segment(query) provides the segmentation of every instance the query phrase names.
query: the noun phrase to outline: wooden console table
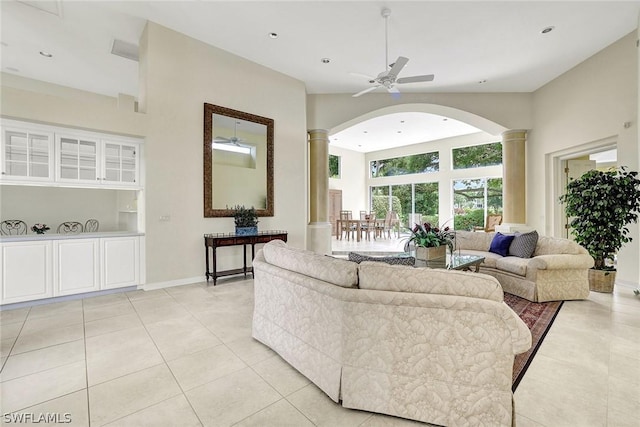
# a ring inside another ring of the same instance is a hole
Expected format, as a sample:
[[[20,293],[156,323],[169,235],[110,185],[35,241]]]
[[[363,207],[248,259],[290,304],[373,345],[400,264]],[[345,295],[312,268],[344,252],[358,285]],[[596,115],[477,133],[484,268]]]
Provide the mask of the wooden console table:
[[[247,273],[253,273],[252,267],[247,267],[247,255],[246,246],[251,244],[251,260],[253,260],[255,253],[255,244],[266,243],[273,240],[280,240],[287,241],[287,232],[278,230],[276,231],[262,231],[254,235],[237,235],[233,233],[204,234],[206,268],[206,277],[207,283],[212,277],[215,285],[218,277],[233,275],[242,274],[246,277]],[[235,246],[239,246],[243,245],[243,268],[221,271],[217,271],[216,258],[216,251],[218,247]],[[209,251],[210,247],[212,250],[212,258],[213,272],[210,272]]]

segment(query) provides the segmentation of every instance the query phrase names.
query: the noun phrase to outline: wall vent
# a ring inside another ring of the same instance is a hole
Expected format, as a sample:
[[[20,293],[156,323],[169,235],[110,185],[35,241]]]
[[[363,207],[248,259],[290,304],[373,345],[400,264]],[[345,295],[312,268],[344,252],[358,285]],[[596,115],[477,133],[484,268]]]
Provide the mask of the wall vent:
[[[111,53],[118,56],[123,57],[127,59],[133,60],[137,62],[139,59],[138,46],[118,39],[114,39],[112,46]]]

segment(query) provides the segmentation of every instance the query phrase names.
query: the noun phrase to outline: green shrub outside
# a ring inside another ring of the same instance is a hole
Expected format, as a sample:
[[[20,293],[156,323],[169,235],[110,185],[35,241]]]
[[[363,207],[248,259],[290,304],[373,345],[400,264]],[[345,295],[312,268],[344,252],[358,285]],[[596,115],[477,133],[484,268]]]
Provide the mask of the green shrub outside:
[[[457,230],[472,230],[474,226],[483,227],[484,225],[485,216],[484,213],[484,209],[474,209],[465,212],[464,214],[456,214],[454,217],[454,228]]]

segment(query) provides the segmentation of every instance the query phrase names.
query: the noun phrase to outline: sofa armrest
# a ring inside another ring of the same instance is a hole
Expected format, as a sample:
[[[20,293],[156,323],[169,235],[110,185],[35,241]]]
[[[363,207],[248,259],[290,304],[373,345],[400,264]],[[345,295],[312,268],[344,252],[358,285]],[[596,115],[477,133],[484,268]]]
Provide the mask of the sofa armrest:
[[[538,269],[547,270],[574,269],[588,269],[594,266],[594,260],[590,255],[584,254],[554,254],[550,255],[540,255],[533,258],[529,267]]]

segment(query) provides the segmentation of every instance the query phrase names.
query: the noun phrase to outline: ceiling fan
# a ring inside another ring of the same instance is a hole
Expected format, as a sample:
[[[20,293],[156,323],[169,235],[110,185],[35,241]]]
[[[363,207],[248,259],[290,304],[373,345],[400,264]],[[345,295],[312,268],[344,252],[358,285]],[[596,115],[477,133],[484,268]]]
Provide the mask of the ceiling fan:
[[[242,142],[246,142],[242,139],[237,137],[237,126],[239,122],[236,120],[234,120],[234,136],[229,138],[220,136],[215,137],[213,141],[214,143],[223,144],[227,144],[234,145],[240,147],[245,147],[247,146],[240,143]]]
[[[400,92],[394,85],[399,84],[434,81],[434,74],[398,78],[398,75],[405,66],[409,59],[400,55],[394,63],[389,64],[388,57],[388,18],[391,14],[391,10],[387,8],[383,8],[381,14],[385,21],[385,70],[375,77],[356,73],[351,74],[366,77],[370,83],[374,85],[351,96],[358,97],[364,94],[372,91],[380,87],[384,87],[390,94],[398,96]]]

